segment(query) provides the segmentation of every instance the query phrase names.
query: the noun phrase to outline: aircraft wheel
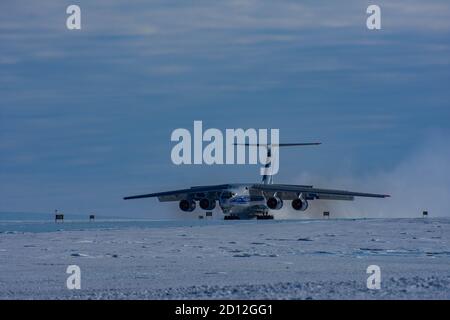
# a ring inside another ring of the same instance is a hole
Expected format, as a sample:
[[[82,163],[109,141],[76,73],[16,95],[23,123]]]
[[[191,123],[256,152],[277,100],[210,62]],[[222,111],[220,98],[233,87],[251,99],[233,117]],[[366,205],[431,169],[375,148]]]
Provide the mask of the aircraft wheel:
[[[239,216],[231,215],[226,215],[228,216],[224,216],[224,220],[238,220],[240,219]]]
[[[273,220],[274,218],[274,216],[272,215],[258,215],[257,218],[257,220]]]

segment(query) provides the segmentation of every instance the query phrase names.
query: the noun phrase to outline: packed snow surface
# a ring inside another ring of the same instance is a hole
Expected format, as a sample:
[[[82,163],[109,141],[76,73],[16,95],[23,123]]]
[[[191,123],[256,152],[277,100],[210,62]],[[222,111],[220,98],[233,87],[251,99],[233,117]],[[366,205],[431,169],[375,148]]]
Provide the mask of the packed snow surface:
[[[0,230],[0,299],[7,299],[268,299],[450,299],[450,219],[423,219],[300,220],[266,221],[199,221],[174,224],[110,223],[106,229],[100,224],[78,225],[73,231],[68,223],[59,225],[55,231],[28,232],[24,230],[8,231],[8,226]],[[65,272],[69,265],[78,265],[81,271],[81,289],[69,290],[65,283],[70,275]],[[381,289],[367,289],[367,267],[375,264],[381,269]]]

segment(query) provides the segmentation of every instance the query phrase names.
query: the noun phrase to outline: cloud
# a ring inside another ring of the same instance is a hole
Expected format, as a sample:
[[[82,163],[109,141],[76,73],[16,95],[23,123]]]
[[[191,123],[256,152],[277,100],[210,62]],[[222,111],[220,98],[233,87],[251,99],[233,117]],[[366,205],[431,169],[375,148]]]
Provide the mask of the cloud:
[[[312,137],[327,138],[340,145],[360,146],[362,140],[371,140],[370,149],[382,150],[408,143],[430,126],[448,127],[448,80],[450,57],[448,1],[381,1],[383,31],[370,33],[365,27],[367,1],[293,1],[240,0],[220,1],[141,0],[132,2],[114,0],[106,2],[78,1],[82,11],[82,28],[80,32],[67,30],[65,25],[67,1],[9,1],[0,12],[0,154],[2,178],[11,182],[2,190],[1,209],[27,205],[43,208],[53,201],[75,209],[82,201],[88,207],[98,202],[112,210],[120,210],[107,202],[121,192],[109,189],[112,184],[120,185],[124,194],[128,190],[158,190],[162,187],[227,179],[234,170],[218,168],[205,174],[205,169],[182,168],[178,171],[167,164],[170,132],[173,128],[189,126],[193,119],[202,119],[218,127],[280,127],[285,140]],[[383,155],[374,160],[371,153],[359,156],[354,162],[376,163],[375,167],[384,167],[391,155]],[[90,185],[95,196],[85,194],[86,185]],[[131,208],[121,202],[122,208]]]

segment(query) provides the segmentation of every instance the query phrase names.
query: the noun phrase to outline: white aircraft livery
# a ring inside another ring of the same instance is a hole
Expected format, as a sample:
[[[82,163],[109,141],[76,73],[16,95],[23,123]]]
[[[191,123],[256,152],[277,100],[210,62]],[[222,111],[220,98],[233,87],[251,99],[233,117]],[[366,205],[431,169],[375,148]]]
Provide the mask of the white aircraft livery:
[[[125,197],[124,200],[157,197],[161,202],[178,201],[180,210],[187,212],[195,211],[197,201],[201,209],[208,211],[215,209],[217,201],[226,220],[241,219],[273,219],[273,215],[269,214],[270,210],[278,210],[282,208],[284,200],[290,200],[293,209],[299,211],[307,210],[309,201],[317,199],[328,200],[354,200],[354,197],[362,197],[385,198],[390,196],[385,194],[379,194],[355,192],[340,190],[315,188],[309,185],[274,184],[271,173],[271,149],[277,147],[302,146],[320,145],[322,143],[285,143],[265,145],[256,144],[257,147],[267,147],[267,160],[265,166],[266,170],[261,183],[242,183],[200,186],[196,186],[185,189],[131,196]],[[246,147],[253,145],[245,143]]]

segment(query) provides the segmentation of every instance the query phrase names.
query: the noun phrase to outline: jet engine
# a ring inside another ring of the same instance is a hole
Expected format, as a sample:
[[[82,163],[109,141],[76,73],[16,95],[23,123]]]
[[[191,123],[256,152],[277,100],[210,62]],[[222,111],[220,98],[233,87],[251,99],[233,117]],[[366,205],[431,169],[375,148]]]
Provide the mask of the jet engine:
[[[191,212],[196,208],[196,204],[195,201],[191,200],[181,200],[179,203],[179,208],[183,211],[187,212]]]
[[[201,209],[206,210],[213,210],[216,206],[216,201],[212,199],[206,198],[204,198],[199,201],[199,206],[200,204]]]
[[[308,208],[308,204],[307,200],[301,198],[297,198],[292,201],[292,206],[295,210],[304,211]]]
[[[273,210],[277,210],[281,209],[283,205],[283,200],[278,197],[274,196],[276,197],[272,197],[268,198],[267,202],[267,206],[268,208]]]

